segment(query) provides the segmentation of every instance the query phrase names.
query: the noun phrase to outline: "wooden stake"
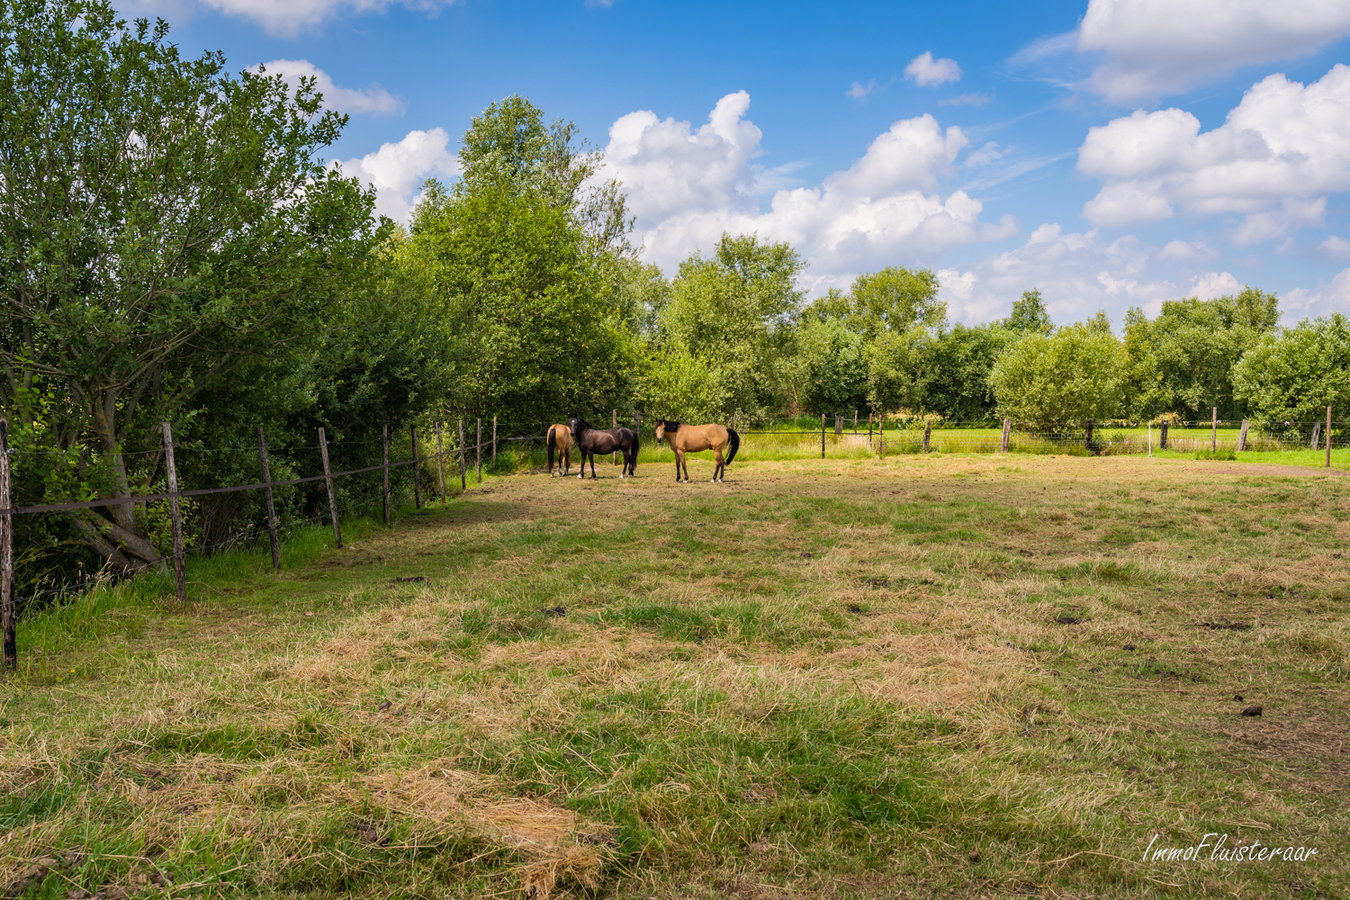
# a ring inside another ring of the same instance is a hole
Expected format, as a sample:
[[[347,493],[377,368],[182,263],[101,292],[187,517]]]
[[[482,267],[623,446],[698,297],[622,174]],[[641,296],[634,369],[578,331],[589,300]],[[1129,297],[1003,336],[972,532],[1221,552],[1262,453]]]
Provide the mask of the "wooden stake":
[[[1249,427],[1249,419],[1243,419],[1241,424],[1237,450],[1240,452],[1247,450],[1247,442]]]
[[[2,664],[4,671],[14,672],[17,668],[17,651],[16,630],[17,612],[13,581],[13,515],[7,511],[11,506],[11,478],[8,442],[8,423],[6,418],[0,416],[0,509],[7,510],[0,514],[0,643],[3,647]]]
[[[826,443],[826,419],[825,414],[821,414],[821,458],[825,459]]]
[[[1160,423],[1160,450],[1167,450],[1168,441],[1169,421],[1165,420]]]
[[[415,508],[420,508],[420,462],[418,445],[415,425],[411,425],[410,429],[412,445],[413,467],[413,483],[415,504]]]
[[[930,420],[925,422],[925,426],[922,447],[922,451],[925,453],[930,452],[931,444],[932,421]]]
[[[1084,448],[1090,450],[1091,448],[1092,438],[1093,434],[1094,424],[1093,420],[1087,420],[1085,430]]]
[[[461,476],[461,491],[466,490],[466,475],[465,438],[462,418],[458,422],[459,452]]]
[[[335,544],[338,549],[343,548],[338,510],[336,505],[334,489],[329,459],[325,429],[321,426],[318,430],[322,462],[324,471],[326,488],[330,511],[330,515],[335,537]]]
[[[1217,406],[1212,409],[1212,430],[1211,451],[1212,453],[1217,451]]]
[[[878,414],[878,418],[877,422],[878,426],[878,451],[879,457],[884,457],[884,414]]]
[[[492,470],[495,474],[497,468],[498,424],[498,418],[494,415],[493,420],[492,443]]]
[[[274,569],[280,571],[279,542],[270,469],[263,428],[259,426],[258,435],[262,474],[263,475],[268,528]]]
[[[1332,426],[1332,406],[1327,406],[1327,417],[1325,438],[1326,456],[1326,460],[1325,467],[1331,468],[1331,448]]]
[[[1321,422],[1313,423],[1312,433],[1309,448],[1311,450],[1316,450],[1320,442],[1321,432]]]
[[[1009,452],[1011,425],[1011,418],[1004,418],[1001,441],[1001,452],[1005,453]]]
[[[383,518],[386,526],[391,525],[391,503],[389,482],[390,473],[388,427],[386,423],[382,430],[382,478]]]
[[[438,474],[440,494],[442,505],[446,503],[446,497],[443,458],[442,424],[438,421],[436,426]]]
[[[855,408],[853,420],[853,434],[856,436],[858,433],[858,412]]]
[[[482,421],[480,417],[477,420],[477,439],[476,454],[477,476],[477,481],[481,486],[482,480]]]
[[[173,546],[175,582],[177,598],[181,604],[186,602],[185,563],[178,486],[170,423],[164,422],[162,427],[166,459],[167,482],[169,497]]]

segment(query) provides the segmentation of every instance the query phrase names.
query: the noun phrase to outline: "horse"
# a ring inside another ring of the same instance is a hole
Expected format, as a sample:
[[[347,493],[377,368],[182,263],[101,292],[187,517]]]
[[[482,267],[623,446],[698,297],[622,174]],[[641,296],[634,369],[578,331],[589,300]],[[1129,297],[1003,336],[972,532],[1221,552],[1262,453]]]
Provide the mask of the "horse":
[[[726,468],[732,463],[740,444],[740,437],[735,430],[716,423],[696,426],[661,419],[656,422],[656,438],[659,444],[665,438],[675,452],[677,483],[681,481],[681,470],[683,466],[683,482],[690,482],[685,455],[692,452],[699,452],[710,449],[714,451],[716,463],[712,483],[723,482]],[[729,444],[731,450],[723,461],[723,451]]]
[[[597,429],[584,419],[574,415],[568,419],[572,437],[581,457],[581,471],[579,478],[584,479],[586,459],[590,458],[592,477],[596,479],[594,457],[596,453],[613,453],[621,450],[624,454],[624,461],[620,477],[622,478],[634,475],[639,448],[639,436],[634,430],[624,427],[603,430]]]
[[[560,477],[565,477],[570,474],[570,458],[573,441],[571,431],[568,425],[562,424],[554,424],[549,427],[547,434],[548,469],[550,478],[554,476],[555,456],[555,450],[559,456],[557,464],[560,471]]]

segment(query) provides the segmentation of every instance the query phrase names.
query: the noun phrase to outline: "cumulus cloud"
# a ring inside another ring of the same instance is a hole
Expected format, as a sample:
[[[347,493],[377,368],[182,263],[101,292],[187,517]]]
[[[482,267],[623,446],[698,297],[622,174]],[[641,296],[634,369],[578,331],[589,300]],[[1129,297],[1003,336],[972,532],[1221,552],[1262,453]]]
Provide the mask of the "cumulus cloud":
[[[1350,314],[1350,267],[1336,274],[1330,282],[1320,283],[1315,288],[1307,289],[1300,288],[1291,291],[1281,298],[1281,306],[1285,313],[1286,323],[1305,317],[1313,317],[1337,312]]]
[[[298,86],[301,78],[310,77],[316,79],[316,88],[322,96],[324,107],[345,113],[397,114],[403,110],[403,101],[378,86],[362,90],[347,89],[336,85],[327,73],[306,60],[277,59],[251,68],[253,72],[262,70],[271,75],[281,75],[293,91]]]
[[[397,143],[385,143],[378,150],[363,157],[335,163],[344,175],[358,178],[376,188],[376,213],[406,224],[416,203],[415,192],[427,178],[452,179],[460,173],[459,159],[448,150],[450,138],[445,130],[436,128],[429,131],[413,130]]]
[[[1079,152],[1078,171],[1106,181],[1099,193],[1083,207],[1083,215],[1095,225],[1111,226],[1172,218],[1177,208],[1194,215],[1241,214],[1246,218],[1232,235],[1236,243],[1249,244],[1279,237],[1305,226],[1323,223],[1327,195],[1350,188],[1350,66],[1336,65],[1320,80],[1306,86],[1276,73],[1250,88],[1222,126],[1201,134],[1199,120],[1189,112],[1174,108],[1148,113],[1142,110],[1091,129]]]
[[[1308,55],[1350,34],[1350,5],[1341,0],[1091,0],[1076,35],[1076,50],[1101,56],[1086,84],[1112,102],[1128,104],[1152,99],[1185,90],[1228,75],[1240,67]]]
[[[765,189],[775,175],[752,164],[761,154],[762,132],[747,118],[750,96],[743,91],[723,97],[700,128],[643,110],[625,115],[611,126],[602,178],[617,178],[625,188],[646,258],[669,269],[697,249],[709,250],[723,231],[738,233],[758,232],[762,237],[790,242],[810,259],[809,287],[834,284],[858,271],[910,260],[973,242],[1006,238],[1017,231],[1010,215],[995,223],[980,222],[982,204],[960,189],[942,197],[938,182],[954,171],[954,161],[969,141],[957,126],[943,129],[930,114],[896,122],[876,139],[849,168],[832,173],[818,185]]]
[[[960,80],[962,71],[954,59],[947,58],[934,59],[932,52],[926,52],[911,61],[904,70],[905,77],[922,86],[933,86]]]
[[[1350,241],[1335,235],[1331,235],[1324,240],[1319,246],[1326,254],[1334,258],[1350,258]]]
[[[299,33],[316,27],[327,19],[344,14],[376,12],[383,13],[392,6],[400,5],[415,11],[435,14],[440,8],[454,4],[458,0],[194,0],[123,0],[117,5],[137,15],[171,15],[177,18],[190,13],[194,8],[202,8],[225,14],[249,19],[259,24],[270,34],[291,38]]]
[[[844,93],[854,99],[861,100],[870,94],[876,87],[876,80],[870,80],[865,86],[857,81],[853,82],[849,90]]]
[[[1243,287],[1230,272],[1195,269],[1195,262],[1212,258],[1205,244],[1174,241],[1159,249],[1130,236],[1108,241],[1095,229],[1084,233],[1065,233],[1058,223],[1044,223],[1033,231],[1022,246],[987,257],[967,270],[949,269],[940,271],[941,292],[953,320],[975,324],[1010,314],[1012,301],[1030,288],[1040,288],[1051,316],[1061,324],[1079,321],[1105,309],[1118,330],[1129,307],[1140,306],[1149,316],[1156,316],[1164,299],[1195,296],[1207,299],[1240,291]]]

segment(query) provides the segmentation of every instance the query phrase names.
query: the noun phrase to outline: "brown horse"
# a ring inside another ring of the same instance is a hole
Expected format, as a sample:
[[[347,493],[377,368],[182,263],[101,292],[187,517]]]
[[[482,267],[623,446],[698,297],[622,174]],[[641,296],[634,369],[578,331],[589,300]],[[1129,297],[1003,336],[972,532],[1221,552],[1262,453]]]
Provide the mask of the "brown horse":
[[[676,456],[677,483],[681,482],[681,471],[683,467],[683,481],[688,484],[689,478],[685,454],[693,452],[699,452],[710,449],[714,451],[716,463],[712,483],[723,481],[726,468],[731,464],[739,447],[740,438],[736,430],[715,423],[695,426],[673,421],[658,420],[656,427],[656,438],[659,444],[663,439],[668,441]],[[723,461],[723,451],[729,444],[731,450]]]
[[[549,429],[547,435],[548,461],[549,476],[554,477],[555,449],[558,454],[558,466],[561,477],[566,477],[570,472],[570,458],[573,441],[571,431],[567,424],[553,424]]]
[[[568,419],[573,440],[581,458],[581,471],[579,477],[584,479],[586,460],[590,459],[592,478],[596,478],[594,459],[595,454],[623,452],[624,460],[620,475],[621,479],[635,475],[636,462],[640,448],[639,436],[636,431],[623,427],[602,430],[597,429],[584,419],[574,415]]]

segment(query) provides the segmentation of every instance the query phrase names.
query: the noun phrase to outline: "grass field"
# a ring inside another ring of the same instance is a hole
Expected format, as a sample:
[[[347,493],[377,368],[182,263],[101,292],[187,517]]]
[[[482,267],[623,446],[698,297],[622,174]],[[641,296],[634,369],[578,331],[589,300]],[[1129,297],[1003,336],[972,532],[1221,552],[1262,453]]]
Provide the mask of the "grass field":
[[[755,462],[749,454],[722,484],[675,485],[669,461],[645,462],[631,481],[606,464],[595,483],[527,475],[493,478],[443,507],[406,514],[393,530],[353,521],[339,552],[318,529],[288,544],[284,573],[270,574],[267,554],[229,554],[196,564],[185,610],[160,578],[114,588],[21,624],[21,676],[0,683],[0,897],[428,897],[931,898],[1346,897],[1350,880],[1350,479],[1309,470],[1177,459],[949,455]],[[1317,848],[1305,861],[1211,861],[1214,837],[1194,861],[1144,858],[1150,851],[1198,846],[1210,832],[1237,846]],[[696,458],[690,472],[706,480],[712,465]]]

